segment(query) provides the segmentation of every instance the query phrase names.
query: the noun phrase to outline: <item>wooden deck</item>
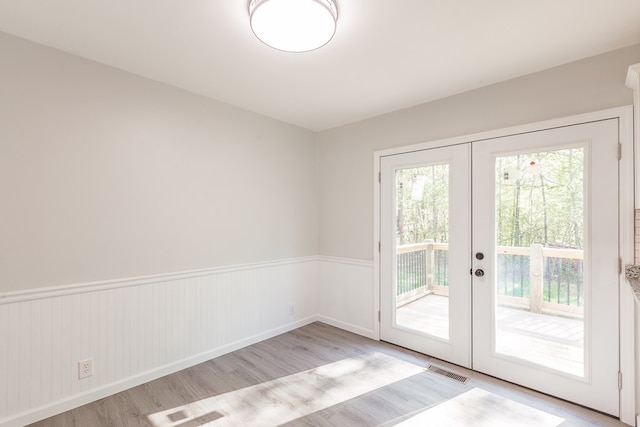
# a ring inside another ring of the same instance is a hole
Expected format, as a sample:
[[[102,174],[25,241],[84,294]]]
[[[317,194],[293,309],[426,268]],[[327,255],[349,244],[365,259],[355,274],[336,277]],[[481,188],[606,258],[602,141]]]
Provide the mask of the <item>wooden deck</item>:
[[[497,320],[498,324],[496,348],[498,353],[526,360],[550,368],[578,376],[584,376],[584,322],[579,319],[531,313],[527,311],[504,307],[497,307]],[[397,313],[397,323],[408,328],[420,330],[442,338],[448,339],[448,298],[431,294],[398,308]]]

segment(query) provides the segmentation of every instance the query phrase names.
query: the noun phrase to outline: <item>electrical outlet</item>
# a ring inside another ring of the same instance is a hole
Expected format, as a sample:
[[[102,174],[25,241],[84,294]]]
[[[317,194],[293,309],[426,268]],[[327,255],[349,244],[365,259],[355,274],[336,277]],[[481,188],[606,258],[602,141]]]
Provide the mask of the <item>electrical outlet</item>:
[[[290,304],[289,307],[289,315],[294,315],[295,313],[295,306],[294,304]]]
[[[93,360],[94,359],[90,358],[78,362],[78,379],[82,379],[90,377],[93,375]]]

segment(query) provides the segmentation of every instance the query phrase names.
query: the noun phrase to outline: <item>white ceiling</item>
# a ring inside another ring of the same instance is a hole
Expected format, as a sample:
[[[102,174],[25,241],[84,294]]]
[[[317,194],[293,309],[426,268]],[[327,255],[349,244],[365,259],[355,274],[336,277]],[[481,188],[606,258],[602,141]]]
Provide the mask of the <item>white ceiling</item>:
[[[338,29],[334,39],[320,50],[295,54],[270,49],[254,38],[248,23],[248,0],[0,0],[0,30],[159,81],[315,131],[323,130],[527,74],[640,42],[640,0],[337,0],[339,10]]]

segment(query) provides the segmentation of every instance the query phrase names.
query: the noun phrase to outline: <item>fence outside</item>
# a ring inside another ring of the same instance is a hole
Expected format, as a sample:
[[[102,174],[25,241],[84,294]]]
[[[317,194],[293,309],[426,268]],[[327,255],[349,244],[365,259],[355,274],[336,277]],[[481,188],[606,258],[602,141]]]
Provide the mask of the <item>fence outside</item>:
[[[545,247],[537,243],[528,247],[497,246],[498,302],[501,304],[526,309],[535,313],[544,312],[567,315],[582,315],[584,303],[583,264],[583,250]],[[429,294],[448,295],[449,278],[448,273],[448,243],[440,243],[427,242],[416,244],[397,246],[397,305],[402,305]]]

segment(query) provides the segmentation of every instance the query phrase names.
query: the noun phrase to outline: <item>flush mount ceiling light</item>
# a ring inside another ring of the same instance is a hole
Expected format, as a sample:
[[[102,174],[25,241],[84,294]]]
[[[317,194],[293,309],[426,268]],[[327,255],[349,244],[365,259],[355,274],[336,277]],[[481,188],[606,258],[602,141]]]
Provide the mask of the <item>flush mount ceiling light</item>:
[[[336,30],[337,8],[333,0],[251,0],[249,4],[249,11],[251,28],[258,39],[267,45],[279,50],[291,52],[303,52],[313,50],[323,46],[331,40]]]

